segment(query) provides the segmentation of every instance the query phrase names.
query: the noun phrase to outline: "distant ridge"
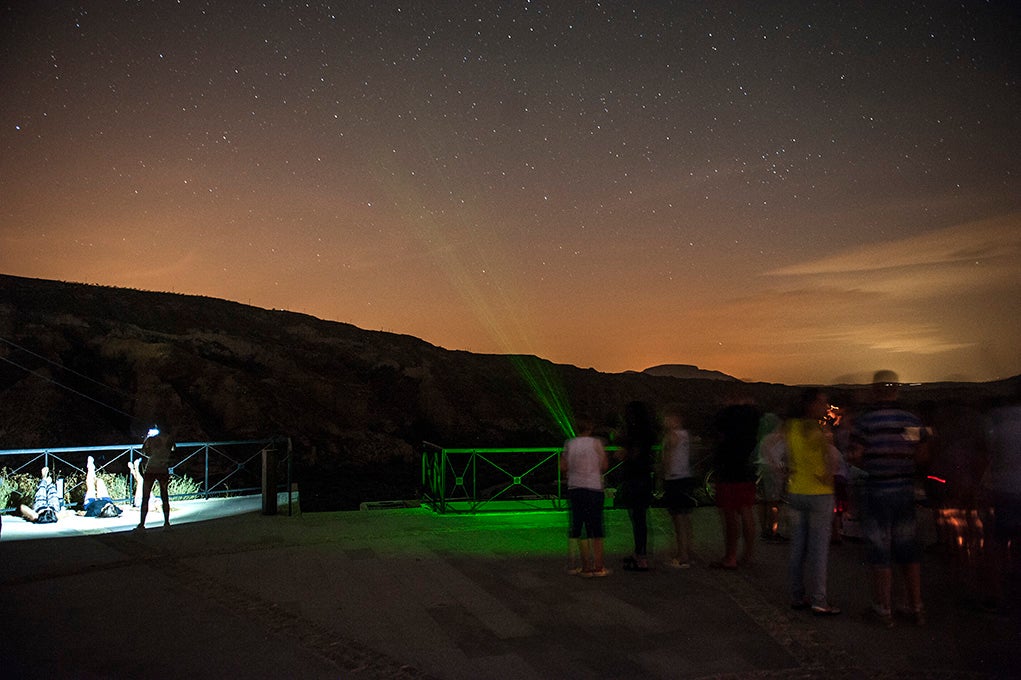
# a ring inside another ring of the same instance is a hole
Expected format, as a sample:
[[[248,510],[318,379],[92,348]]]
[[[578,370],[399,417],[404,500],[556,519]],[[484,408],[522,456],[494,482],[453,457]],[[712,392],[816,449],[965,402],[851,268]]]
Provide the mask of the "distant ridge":
[[[679,364],[666,364],[652,367],[645,369],[642,373],[647,375],[663,377],[670,377],[684,379],[703,379],[727,381],[739,381],[737,378],[715,370],[705,370],[693,365]]]

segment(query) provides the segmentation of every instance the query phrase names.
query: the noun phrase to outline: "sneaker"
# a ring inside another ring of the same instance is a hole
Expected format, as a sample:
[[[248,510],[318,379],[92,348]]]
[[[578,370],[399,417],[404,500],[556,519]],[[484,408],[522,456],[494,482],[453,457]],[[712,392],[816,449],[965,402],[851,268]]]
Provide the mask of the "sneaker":
[[[568,567],[565,572],[569,575],[577,575],[582,573],[583,569],[580,567]]]
[[[674,558],[667,563],[667,567],[668,566],[675,569],[686,569],[690,568],[690,562],[682,562],[676,558]]]
[[[604,567],[604,568],[597,570],[590,570],[581,572],[581,576],[585,578],[592,578],[605,577],[609,575],[610,571]]]
[[[839,615],[842,611],[838,608],[828,604],[823,606],[813,605],[811,608],[813,615],[820,616],[832,616]]]

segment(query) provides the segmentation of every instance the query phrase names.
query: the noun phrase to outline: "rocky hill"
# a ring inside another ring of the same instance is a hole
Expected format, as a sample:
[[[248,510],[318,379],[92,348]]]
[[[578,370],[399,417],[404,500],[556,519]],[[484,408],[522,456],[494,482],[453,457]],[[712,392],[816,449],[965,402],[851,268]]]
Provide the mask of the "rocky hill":
[[[718,371],[702,369],[694,365],[682,364],[667,364],[651,367],[646,369],[642,372],[648,375],[659,376],[665,376],[684,379],[709,379],[729,381],[736,381],[737,378]]]
[[[549,362],[533,356],[482,355],[442,349],[410,336],[371,331],[288,311],[267,310],[211,298],[0,276],[0,449],[83,446],[139,441],[153,422],[169,425],[178,441],[253,439],[284,436],[292,438],[297,473],[310,506],[351,507],[364,500],[414,497],[419,488],[421,443],[432,442],[446,447],[559,446],[566,434],[557,423],[572,412],[589,412],[609,430],[628,400],[643,399],[658,407],[673,402],[684,408],[695,434],[707,433],[709,419],[734,382],[702,378],[686,379],[637,373],[607,374]],[[740,383],[768,410],[781,410],[794,389],[783,385]]]

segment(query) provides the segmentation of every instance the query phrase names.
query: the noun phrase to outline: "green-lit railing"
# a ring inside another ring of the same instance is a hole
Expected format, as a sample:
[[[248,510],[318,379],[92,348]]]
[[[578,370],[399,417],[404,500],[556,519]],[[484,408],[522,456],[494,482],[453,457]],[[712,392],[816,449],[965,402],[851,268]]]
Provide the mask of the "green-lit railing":
[[[468,513],[508,510],[559,510],[566,507],[566,482],[559,468],[561,447],[532,448],[443,448],[426,442],[422,457],[423,502],[439,513],[455,512]],[[611,457],[620,447],[610,446],[606,449],[611,458],[612,468],[604,475],[610,480],[618,465]]]
[[[427,442],[423,444],[422,465],[422,502],[438,513],[470,513],[514,510],[560,510],[566,508],[566,482],[558,466],[562,447],[534,448],[445,448]],[[700,440],[692,443],[692,472],[696,479],[696,502],[700,505],[713,505],[714,488],[707,450]],[[610,468],[603,476],[608,506],[614,503],[614,490],[620,483],[620,465],[615,456],[620,446],[605,446],[610,462]],[[657,491],[654,506],[660,503],[660,495]]]

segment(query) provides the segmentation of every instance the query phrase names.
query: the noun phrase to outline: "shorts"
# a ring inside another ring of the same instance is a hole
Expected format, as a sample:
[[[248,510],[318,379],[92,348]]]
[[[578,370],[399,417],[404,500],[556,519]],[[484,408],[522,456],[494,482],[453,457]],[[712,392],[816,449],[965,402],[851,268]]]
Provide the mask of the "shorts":
[[[686,478],[670,479],[664,481],[664,501],[670,515],[690,514],[697,505],[694,495],[695,481],[691,476]]]
[[[568,488],[568,496],[570,515],[569,538],[581,538],[584,530],[585,538],[604,538],[603,512],[604,500],[604,491],[582,488]]]
[[[755,505],[755,498],[756,486],[755,482],[721,482],[716,484],[716,505],[722,510],[738,510]]]
[[[863,532],[868,542],[866,561],[873,566],[890,567],[891,563],[904,564],[920,562],[920,553],[916,538],[917,530],[913,487],[885,489],[867,485],[862,494]]]

